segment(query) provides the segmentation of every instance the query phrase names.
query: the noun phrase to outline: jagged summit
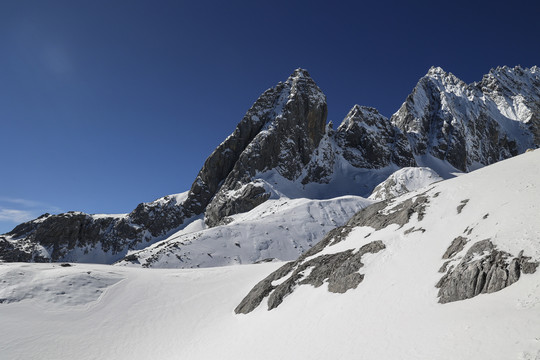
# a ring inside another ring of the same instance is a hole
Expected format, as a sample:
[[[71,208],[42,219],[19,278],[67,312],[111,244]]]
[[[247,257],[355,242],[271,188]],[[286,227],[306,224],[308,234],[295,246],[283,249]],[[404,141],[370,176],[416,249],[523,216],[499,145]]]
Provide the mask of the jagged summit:
[[[306,69],[300,68],[296,68],[298,69],[295,69],[293,73],[292,73],[290,77],[294,78],[295,77],[304,77],[311,78],[310,74],[309,73]]]
[[[260,182],[254,181],[257,174],[273,170],[280,176],[292,181],[299,177],[304,166],[310,161],[311,155],[318,146],[325,133],[327,112],[326,97],[305,70],[297,69],[285,83],[265,92],[245,116],[258,119],[261,125],[250,139],[246,139],[244,147],[237,148],[238,154],[217,192],[207,207],[205,216],[207,223],[212,226],[222,221],[224,217],[247,211],[267,200],[270,194]],[[213,178],[214,167],[209,174],[203,172],[202,177]],[[227,144],[224,149],[218,149],[222,153],[226,150]],[[212,156],[221,156],[215,152]],[[237,133],[242,133],[241,127]],[[218,169],[221,173],[227,172]]]
[[[365,116],[369,116],[369,114],[378,115],[380,115],[378,109],[372,107],[355,104],[347,114],[345,118],[345,119]]]
[[[441,67],[437,66],[432,66],[428,71],[426,75],[447,75],[447,72],[442,69]]]
[[[457,77],[452,73],[444,70],[440,67],[433,66],[424,77],[419,80],[419,83],[424,83],[428,87],[441,88],[439,89],[447,88],[451,91],[455,90],[451,88],[465,86],[467,84]]]
[[[539,68],[536,66],[529,68],[516,65],[515,67],[501,66],[491,69],[487,74],[483,76],[483,80],[487,78],[498,78],[502,79],[507,78],[518,78],[527,79],[532,82],[539,74]]]
[[[345,129],[350,129],[355,123],[362,124],[361,126],[376,126],[380,125],[382,118],[386,118],[380,114],[378,110],[372,107],[365,106],[361,106],[356,104],[348,113],[338,128],[338,131],[342,131]]]
[[[297,68],[293,73],[287,80],[285,83],[291,87],[284,90],[288,92],[288,101],[291,101],[294,96],[298,93],[302,94],[311,102],[320,106],[326,106],[326,97],[319,87],[316,84],[309,74],[308,71],[300,68]]]
[[[405,166],[414,166],[414,160],[405,139],[404,135],[395,127],[390,123],[389,119],[380,114],[377,109],[365,106],[354,105],[336,131],[336,141],[339,145],[344,158],[352,165],[359,168],[383,168],[395,164],[400,167]]]
[[[414,153],[423,157],[427,156],[445,161],[460,171],[468,171],[515,155],[540,144],[539,123],[537,116],[540,112],[539,100],[540,90],[540,79],[528,69],[501,67],[491,71],[480,83],[466,84],[450,73],[434,67],[418,83],[399,110],[391,118],[392,123],[406,133]]]
[[[444,89],[446,88],[450,91],[456,91],[452,88],[457,88],[468,85],[456,76],[451,72],[446,71],[440,67],[432,66],[428,72],[424,77],[419,80],[419,83],[425,83],[429,87]]]
[[[494,68],[491,68],[487,75],[491,74],[512,73],[533,73],[538,72],[539,67],[535,65],[529,68],[521,66],[519,64],[513,67],[505,65],[503,66],[498,66]]]
[[[361,106],[357,104],[355,104],[352,109],[351,109],[349,113],[354,112],[352,113],[357,113],[361,111],[362,106]]]

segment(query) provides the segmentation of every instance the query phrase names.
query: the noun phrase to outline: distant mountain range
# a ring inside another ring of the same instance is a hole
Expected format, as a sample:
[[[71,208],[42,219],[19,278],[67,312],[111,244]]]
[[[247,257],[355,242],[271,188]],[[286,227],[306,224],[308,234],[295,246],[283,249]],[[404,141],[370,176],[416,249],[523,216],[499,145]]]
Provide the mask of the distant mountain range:
[[[471,171],[517,155],[540,145],[540,69],[522,67],[492,69],[480,82],[466,84],[450,73],[434,67],[421,79],[397,112],[389,120],[373,108],[355,105],[336,129],[327,120],[327,99],[305,69],[298,69],[285,81],[264,92],[248,111],[231,135],[220,144],[206,160],[188,192],[163,197],[150,203],[141,203],[129,214],[116,215],[88,214],[73,212],[55,215],[45,214],[36,219],[19,225],[10,232],[0,236],[0,259],[4,261],[41,262],[90,262],[149,267],[204,267],[272,260],[293,260],[314,246],[333,228],[343,225],[358,211],[374,203],[461,173]],[[373,245],[368,252],[378,252],[382,247]],[[378,202],[381,212],[388,204],[384,202]],[[485,244],[487,251],[495,248]]]

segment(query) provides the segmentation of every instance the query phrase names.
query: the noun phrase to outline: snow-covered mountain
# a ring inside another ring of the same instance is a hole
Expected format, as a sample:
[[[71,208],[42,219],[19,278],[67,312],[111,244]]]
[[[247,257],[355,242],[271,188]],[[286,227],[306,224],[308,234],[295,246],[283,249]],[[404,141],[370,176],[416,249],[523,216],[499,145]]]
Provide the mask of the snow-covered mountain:
[[[60,261],[113,263],[126,257],[126,262],[150,264],[149,259],[163,258],[170,265],[172,253],[185,260],[193,252],[211,254],[218,252],[218,248],[206,249],[208,241],[202,239],[215,238],[220,231],[230,235],[242,220],[261,212],[264,208],[251,212],[269,200],[296,204],[295,199],[311,199],[327,206],[338,206],[335,211],[340,212],[340,201],[323,201],[345,196],[358,196],[381,200],[430,182],[422,170],[398,170],[408,167],[424,166],[432,169],[431,179],[448,178],[459,172],[466,172],[521,153],[540,144],[540,72],[538,68],[504,67],[492,70],[479,82],[468,85],[439,68],[432,68],[418,83],[399,110],[389,119],[381,115],[376,109],[355,105],[335,131],[331,123],[326,123],[327,110],[326,97],[306,71],[298,68],[286,81],[264,92],[248,111],[231,135],[220,144],[206,160],[189,191],[141,204],[129,214],[115,215],[90,215],[78,212],[44,216],[18,226],[10,232],[0,236],[0,259],[7,261]],[[175,262],[179,266],[198,266],[262,260],[259,248],[266,246],[268,239],[282,238],[281,229],[274,228],[257,237],[250,253],[238,246],[220,256],[238,260]],[[307,241],[299,248],[298,240],[269,247],[275,251],[266,252],[263,256],[287,260],[296,252],[289,249],[307,249]],[[323,216],[306,222],[319,225],[319,229],[311,228],[307,236],[314,244],[329,228],[344,220]],[[199,225],[199,245],[188,245],[187,233]],[[213,246],[222,247],[226,240],[212,242]],[[164,249],[175,249],[181,245],[182,250],[168,251],[164,258]],[[373,190],[386,179],[385,183],[372,195]],[[167,266],[153,261],[154,266]]]
[[[460,171],[469,171],[524,152],[528,148],[535,148],[540,145],[538,116],[540,108],[540,69],[533,67],[529,69],[518,66],[514,68],[500,67],[492,70],[479,82],[467,84],[438,67],[432,67],[426,76],[420,79],[417,85],[401,107],[391,118],[392,123],[406,133],[419,165],[430,166],[422,163],[425,156],[430,156],[444,160]]]
[[[198,269],[148,269],[90,264],[46,264],[0,263],[0,319],[0,354],[7,359],[206,359],[441,359],[507,359],[532,360],[540,357],[540,272],[536,269],[540,258],[540,177],[540,150],[536,150],[452,179],[435,183],[426,188],[377,203],[363,209],[344,226],[334,230],[298,260],[289,264],[279,262]],[[246,301],[241,299],[255,286]]]
[[[75,261],[105,263],[111,263],[125,256],[129,249],[140,249],[155,241],[164,237],[174,229],[195,219],[195,216],[184,218],[185,211],[181,205],[185,202],[187,193],[168,195],[153,202],[139,204],[135,210],[128,214],[109,215],[105,214],[87,214],[80,212],[70,212],[57,215],[45,214],[34,220],[19,225],[10,232],[0,237],[0,258],[5,261],[44,262],[55,261]]]

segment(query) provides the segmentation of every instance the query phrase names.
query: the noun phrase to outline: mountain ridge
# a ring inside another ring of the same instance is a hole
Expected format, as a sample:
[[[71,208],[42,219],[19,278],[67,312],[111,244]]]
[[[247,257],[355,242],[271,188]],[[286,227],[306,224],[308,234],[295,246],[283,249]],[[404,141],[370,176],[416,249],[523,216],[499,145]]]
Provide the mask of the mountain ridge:
[[[375,187],[398,169],[413,166],[428,166],[447,179],[454,172],[469,171],[515,155],[539,144],[540,94],[540,76],[538,68],[505,67],[493,69],[479,82],[468,85],[440,68],[432,67],[418,83],[397,112],[389,120],[373,108],[354,105],[337,129],[326,123],[327,109],[326,98],[306,70],[298,69],[284,82],[264,92],[247,112],[230,136],[226,138],[206,160],[188,192],[180,196],[169,195],[149,203],[141,203],[131,213],[118,217],[98,216],[72,212],[58,215],[47,215],[22,224],[0,237],[0,259],[7,261],[75,261],[79,258],[93,258],[108,263],[119,260],[130,252],[142,249],[168,237],[202,217],[208,227],[224,226],[232,221],[232,216],[252,210],[269,199],[306,197],[321,200],[346,195],[369,196]]]

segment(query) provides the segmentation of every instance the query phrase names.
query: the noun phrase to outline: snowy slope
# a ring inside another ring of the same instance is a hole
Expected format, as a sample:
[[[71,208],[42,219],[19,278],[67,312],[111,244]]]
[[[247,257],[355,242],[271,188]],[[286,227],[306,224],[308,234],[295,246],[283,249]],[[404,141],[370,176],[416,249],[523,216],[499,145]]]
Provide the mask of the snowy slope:
[[[460,257],[474,241],[489,238],[502,250],[515,254],[522,250],[534,260],[540,259],[540,223],[538,219],[540,199],[540,151],[535,151],[432,186],[422,221],[415,214],[401,229],[394,223],[377,231],[369,227],[356,228],[342,241],[323,250],[329,254],[358,247],[369,241],[382,240],[387,248],[362,258],[364,279],[356,289],[340,294],[329,292],[326,283],[319,287],[300,285],[276,308],[269,312],[263,304],[247,315],[236,315],[233,310],[247,292],[261,279],[283,264],[273,263],[202,269],[148,269],[81,264],[63,268],[56,264],[0,263],[2,285],[0,312],[0,354],[7,359],[188,359],[506,359],[530,360],[540,358],[540,271],[522,275],[517,282],[499,291],[445,304],[438,303],[436,284],[443,274],[437,271],[444,262],[442,258],[453,238],[472,225],[473,231],[466,236],[472,241],[455,256]],[[392,200],[391,205],[421,194],[412,192]],[[405,233],[411,227],[426,229]],[[465,198],[470,200],[457,213]],[[95,291],[97,296],[86,296]]]
[[[317,243],[329,230],[342,225],[356,212],[373,202],[357,196],[347,196],[326,200],[290,199],[283,197],[267,201],[249,212],[231,216],[231,223],[206,229],[202,219],[173,235],[167,239],[133,254],[117,264],[124,265],[163,268],[183,268],[208,267],[254,263],[260,261],[276,259],[281,260],[293,260]]]
[[[385,200],[405,193],[423,188],[435,182],[443,180],[434,170],[424,167],[409,167],[407,168],[403,168],[395,172],[375,188],[369,199],[376,200]]]
[[[424,278],[427,282],[431,275],[438,277],[439,297],[441,302],[455,301],[497,291],[518,281],[521,275],[534,272],[540,260],[540,223],[538,219],[540,199],[539,181],[540,167],[540,151],[534,151],[460,177],[434,184],[430,187],[375,204],[357,213],[344,227],[335,229],[313,248],[306,252],[295,263],[290,263],[263,281],[249,294],[238,308],[237,312],[248,313],[258,306],[262,299],[261,294],[268,295],[268,308],[272,309],[280,305],[297,285],[313,284],[317,287],[327,282],[331,292],[345,292],[362,284],[364,275],[358,275],[356,271],[364,266],[364,258],[381,257],[397,258],[390,268],[401,261],[410,262],[408,270],[402,269],[400,276],[405,274],[415,281]],[[408,260],[401,255],[414,249]],[[422,273],[410,274],[412,268],[418,268]],[[380,267],[378,260],[375,266]]]

